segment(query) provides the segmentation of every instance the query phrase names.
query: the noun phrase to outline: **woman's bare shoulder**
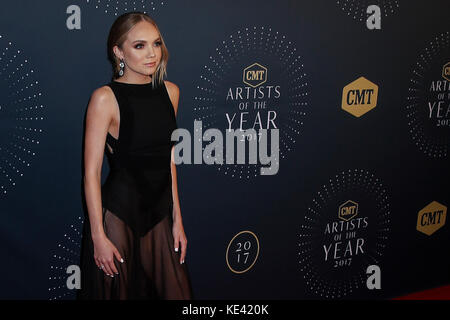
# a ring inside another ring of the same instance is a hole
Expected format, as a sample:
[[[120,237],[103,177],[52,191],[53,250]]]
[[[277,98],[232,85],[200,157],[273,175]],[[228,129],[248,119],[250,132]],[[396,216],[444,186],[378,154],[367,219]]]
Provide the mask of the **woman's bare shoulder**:
[[[93,91],[91,97],[91,101],[92,99],[99,100],[105,102],[109,100],[113,100],[114,96],[114,94],[112,90],[109,86],[105,85],[103,86],[98,88]]]
[[[167,90],[175,112],[175,114],[177,114],[178,104],[180,93],[179,87],[174,83],[170,81],[166,80],[164,80]]]
[[[112,113],[114,109],[116,103],[114,94],[112,90],[109,86],[105,85],[94,90],[91,95],[88,108],[92,110],[105,112],[106,110],[110,113]]]
[[[170,81],[166,80],[164,80],[166,86],[169,93],[174,95],[175,97],[179,96],[179,91],[180,91],[178,86],[174,83]]]

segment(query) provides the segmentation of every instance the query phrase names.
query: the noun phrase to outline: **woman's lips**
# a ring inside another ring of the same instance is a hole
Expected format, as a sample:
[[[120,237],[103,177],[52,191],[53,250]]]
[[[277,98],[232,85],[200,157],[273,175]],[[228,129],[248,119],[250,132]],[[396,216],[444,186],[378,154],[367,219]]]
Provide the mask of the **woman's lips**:
[[[155,66],[156,62],[152,62],[154,63],[150,63],[144,64],[146,65],[144,66],[151,67]]]

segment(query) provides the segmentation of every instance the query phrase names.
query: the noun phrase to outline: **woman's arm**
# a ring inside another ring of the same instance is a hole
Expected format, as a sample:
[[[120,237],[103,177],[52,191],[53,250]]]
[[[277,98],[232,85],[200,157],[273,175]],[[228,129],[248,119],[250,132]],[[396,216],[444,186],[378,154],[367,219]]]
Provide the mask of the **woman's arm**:
[[[177,181],[176,166],[174,162],[174,147],[172,147],[171,154],[171,164],[172,186],[173,208],[172,216],[173,218],[173,230],[174,242],[175,251],[178,251],[178,246],[181,242],[181,252],[180,263],[184,263],[186,253],[187,241],[183,226],[178,194]],[[165,81],[167,90],[175,112],[175,115],[177,115],[178,104],[179,100],[179,88],[173,82]]]
[[[84,185],[86,201],[91,229],[91,235],[94,246],[94,259],[98,267],[102,269],[108,275],[113,277],[113,273],[119,274],[114,263],[114,256],[119,262],[124,262],[120,254],[117,249],[107,237],[103,228],[102,213],[101,184],[101,172],[104,154],[104,150],[108,129],[113,118],[113,112],[116,102],[113,92],[109,87],[105,86],[94,91],[89,102],[86,119],[84,161],[85,169],[84,178]]]
[[[103,87],[94,91],[91,97],[87,110],[85,136],[84,164],[85,168],[84,179],[84,184],[86,201],[91,229],[91,235],[93,239],[104,237],[104,232],[102,222],[101,180],[101,173],[107,132],[112,119],[111,108],[107,108],[111,100],[107,88]]]
[[[181,211],[180,207],[178,194],[177,181],[176,166],[174,162],[174,147],[172,147],[171,171],[172,179],[172,185],[173,205],[173,211],[172,215],[174,223],[182,223]]]
[[[171,164],[172,186],[172,192],[174,208],[173,209],[173,222],[179,221],[181,223],[182,219],[178,195],[177,180],[176,170],[176,166],[174,162],[174,147],[172,147],[171,154]],[[169,81],[165,81],[166,87],[176,116],[177,114],[179,98],[179,90],[178,86],[173,83]]]

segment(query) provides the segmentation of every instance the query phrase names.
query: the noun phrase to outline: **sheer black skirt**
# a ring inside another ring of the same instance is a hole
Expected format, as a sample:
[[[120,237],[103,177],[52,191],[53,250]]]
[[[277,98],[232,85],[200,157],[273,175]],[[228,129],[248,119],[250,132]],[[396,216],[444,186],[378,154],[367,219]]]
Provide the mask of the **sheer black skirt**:
[[[172,218],[170,214],[167,215],[142,237],[136,236],[129,227],[122,220],[107,209],[103,207],[103,217],[104,229],[107,237],[116,247],[124,260],[123,264],[114,257],[114,262],[119,274],[114,274],[114,278],[109,276],[95,264],[93,244],[89,224],[89,219],[85,219],[81,252],[81,289],[78,290],[77,299],[138,299],[191,300],[193,296],[187,263],[180,264],[181,247],[175,252],[172,231]]]

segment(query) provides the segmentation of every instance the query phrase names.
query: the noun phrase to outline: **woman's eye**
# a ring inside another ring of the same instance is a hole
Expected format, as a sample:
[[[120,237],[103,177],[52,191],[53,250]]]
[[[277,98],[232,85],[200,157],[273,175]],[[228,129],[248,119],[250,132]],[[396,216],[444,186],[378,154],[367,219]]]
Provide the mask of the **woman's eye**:
[[[140,49],[137,47],[142,46],[142,44],[138,44],[134,47],[138,49]]]
[[[159,41],[157,42],[155,42],[156,47],[157,46],[159,46],[163,43]]]

